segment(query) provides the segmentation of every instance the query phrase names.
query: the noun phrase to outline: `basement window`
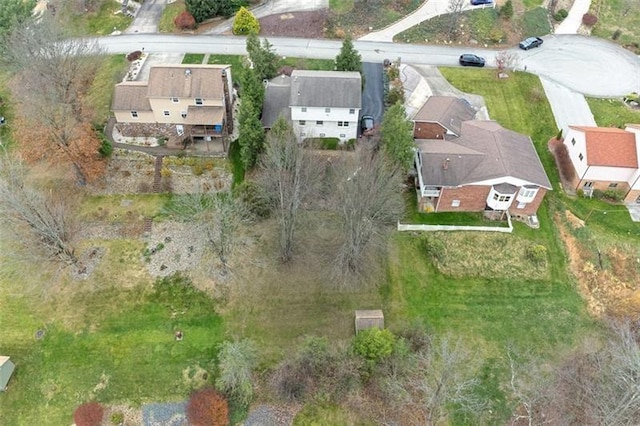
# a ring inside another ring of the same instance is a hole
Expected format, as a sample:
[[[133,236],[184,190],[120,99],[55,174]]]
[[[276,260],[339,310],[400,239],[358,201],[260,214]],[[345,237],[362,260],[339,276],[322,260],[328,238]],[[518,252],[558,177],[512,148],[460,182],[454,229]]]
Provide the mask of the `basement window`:
[[[454,207],[459,207],[460,205],[460,200],[452,200],[451,206]]]

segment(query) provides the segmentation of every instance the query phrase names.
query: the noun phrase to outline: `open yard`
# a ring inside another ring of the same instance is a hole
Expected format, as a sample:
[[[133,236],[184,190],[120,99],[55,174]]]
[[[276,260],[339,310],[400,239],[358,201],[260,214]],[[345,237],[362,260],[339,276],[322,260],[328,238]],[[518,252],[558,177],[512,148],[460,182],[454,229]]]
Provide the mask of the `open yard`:
[[[597,0],[591,2],[591,6],[590,11],[598,17],[598,21],[592,31],[593,35],[602,38],[612,40],[628,48],[636,53],[640,53],[640,15],[638,12],[640,9],[640,0]]]

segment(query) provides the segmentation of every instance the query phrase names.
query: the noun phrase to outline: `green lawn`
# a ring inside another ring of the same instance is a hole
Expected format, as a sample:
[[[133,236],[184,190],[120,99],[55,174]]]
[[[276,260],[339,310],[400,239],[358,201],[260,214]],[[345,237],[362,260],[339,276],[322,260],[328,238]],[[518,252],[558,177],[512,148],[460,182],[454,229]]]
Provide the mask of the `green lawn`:
[[[159,32],[174,32],[176,29],[174,22],[175,18],[182,12],[186,10],[184,0],[178,0],[173,3],[167,5],[164,9],[161,16],[159,24]]]
[[[70,14],[69,18],[71,21],[70,25],[74,28],[74,32],[80,35],[90,34],[91,35],[108,35],[116,31],[124,31],[131,23],[133,19],[120,13],[121,7],[120,3],[112,0],[104,2],[101,7],[97,12],[93,12],[81,14]]]
[[[95,113],[94,124],[99,125],[103,125],[111,115],[111,101],[115,84],[121,81],[128,68],[129,63],[126,59],[125,55],[113,55],[104,58],[103,65],[99,70],[93,83],[88,95],[89,102],[93,106]]]
[[[632,45],[636,53],[640,52],[640,12],[640,0],[596,0],[592,1],[590,11],[598,16],[598,21],[592,31],[592,35],[606,39],[613,40],[622,45]]]
[[[522,25],[523,29],[522,36],[524,38],[532,36],[541,36],[550,33],[552,29],[549,22],[548,11],[545,7],[535,7],[527,11],[526,10],[522,16]]]
[[[182,61],[182,64],[202,64],[205,56],[206,55],[202,54],[186,53]]]
[[[624,128],[625,124],[633,123],[640,124],[640,110],[633,110],[630,108],[620,100],[616,99],[607,99],[587,98],[587,101],[596,121],[599,126]]]

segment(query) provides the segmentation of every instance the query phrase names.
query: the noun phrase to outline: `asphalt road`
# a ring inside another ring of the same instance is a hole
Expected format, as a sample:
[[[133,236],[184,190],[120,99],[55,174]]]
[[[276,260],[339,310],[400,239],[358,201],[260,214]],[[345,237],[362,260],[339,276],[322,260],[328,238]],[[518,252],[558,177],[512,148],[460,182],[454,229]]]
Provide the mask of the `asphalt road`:
[[[600,39],[575,35],[551,35],[544,38],[544,46],[524,52],[514,47],[520,58],[520,67],[527,66],[527,71],[537,74],[580,93],[602,97],[619,97],[634,91],[640,92],[640,57],[614,44]],[[127,53],[145,46],[145,51],[175,53],[184,52],[222,54],[246,54],[244,37],[207,35],[124,34],[99,38],[97,43],[110,53]],[[493,66],[496,51],[480,48],[472,49],[454,46],[433,46],[411,45],[377,42],[355,41],[354,45],[359,51],[364,62],[380,63],[386,58],[393,60],[399,57],[405,63],[425,65],[457,66],[458,56],[463,53],[474,53],[487,58],[487,66]],[[274,37],[268,39],[281,56],[331,59],[335,57],[341,46],[341,41]]]
[[[364,89],[362,95],[362,107],[361,116],[365,115],[369,115],[373,116],[375,125],[378,126],[381,122],[384,111],[384,92],[382,75],[383,71],[382,63],[377,63],[365,62],[363,65],[363,73],[365,80]]]
[[[139,10],[132,24],[127,28],[126,33],[156,33],[158,30],[158,23],[163,10],[169,0],[145,0]]]

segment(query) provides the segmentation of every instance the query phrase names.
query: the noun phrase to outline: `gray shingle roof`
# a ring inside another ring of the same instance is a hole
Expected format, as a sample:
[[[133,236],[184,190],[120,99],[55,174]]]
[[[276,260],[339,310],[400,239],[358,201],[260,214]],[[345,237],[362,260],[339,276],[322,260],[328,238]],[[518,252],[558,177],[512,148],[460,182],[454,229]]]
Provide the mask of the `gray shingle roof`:
[[[222,99],[223,95],[222,74],[223,69],[229,67],[228,65],[217,66],[215,65],[169,65],[165,66],[153,66],[150,71],[148,84],[149,88],[148,97],[172,97]]]
[[[466,100],[450,96],[430,96],[413,118],[414,122],[433,122],[438,123],[453,133],[459,136],[461,131],[462,122],[473,119],[476,113],[476,111]]]
[[[291,78],[290,106],[349,108],[361,108],[361,75],[357,72],[293,70]]]
[[[263,107],[262,120],[263,126],[269,129],[281,114],[289,121],[291,116],[289,109],[289,103],[291,88],[291,77],[287,76],[283,74],[283,75],[274,78],[268,82],[265,91],[265,95]]]
[[[151,109],[147,96],[148,87],[146,82],[123,82],[115,86],[111,109],[115,111],[123,110],[130,111],[151,111]]]
[[[506,129],[493,121],[464,121],[461,127],[461,136],[453,141],[433,140],[421,140],[415,141],[423,154],[422,174],[425,184],[441,186],[454,186],[471,184],[491,179],[511,176],[551,190],[551,185],[531,140],[528,136]]]

